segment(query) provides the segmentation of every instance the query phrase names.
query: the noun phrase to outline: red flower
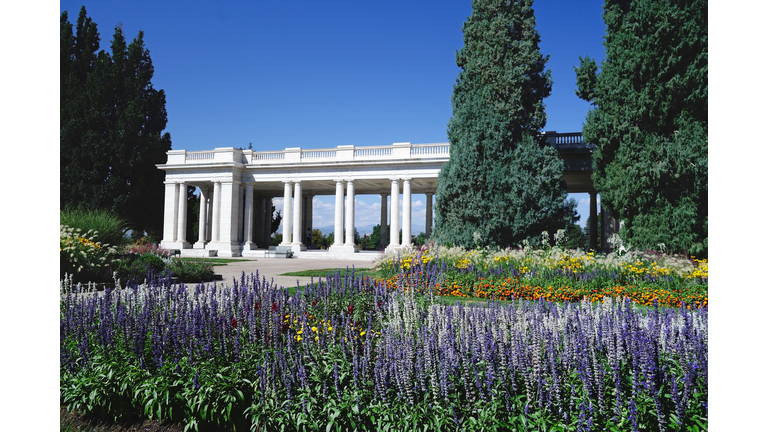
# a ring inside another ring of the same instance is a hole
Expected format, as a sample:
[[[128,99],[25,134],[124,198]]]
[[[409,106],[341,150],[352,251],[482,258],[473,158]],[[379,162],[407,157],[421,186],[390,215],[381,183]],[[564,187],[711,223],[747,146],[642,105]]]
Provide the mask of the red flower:
[[[232,326],[233,328],[237,327],[237,319],[233,319],[232,322]]]
[[[278,312],[278,306],[276,302],[273,302],[272,308],[272,312]]]
[[[350,315],[353,313],[354,309],[354,308],[353,304],[350,304],[347,309],[347,314]]]

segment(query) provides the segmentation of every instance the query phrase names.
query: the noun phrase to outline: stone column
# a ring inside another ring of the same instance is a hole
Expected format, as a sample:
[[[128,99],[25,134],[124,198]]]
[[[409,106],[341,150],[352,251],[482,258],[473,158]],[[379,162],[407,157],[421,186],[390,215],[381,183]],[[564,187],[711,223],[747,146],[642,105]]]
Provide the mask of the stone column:
[[[288,181],[285,181],[284,194],[283,219],[282,218],[283,231],[283,236],[281,245],[291,245],[292,223],[291,201],[292,193],[292,182]]]
[[[213,237],[212,236],[213,230],[212,225],[213,227],[213,213],[214,203],[213,190],[213,186],[208,187],[208,198],[206,215],[207,219],[207,229],[205,238],[206,242],[211,242]]]
[[[233,185],[233,193],[236,195],[237,209],[236,215],[237,219],[235,223],[235,232],[232,238],[233,241],[240,243],[245,241],[244,224],[244,203],[245,199],[242,184],[238,183],[239,184]]]
[[[347,180],[347,187],[346,220],[346,237],[345,246],[355,246],[354,237],[354,209],[355,203],[354,180]]]
[[[302,241],[305,242],[305,246],[307,247],[311,246],[312,216],[312,207],[313,199],[314,195],[307,194],[305,197],[305,201],[303,207],[303,212],[304,216],[302,219],[302,227],[301,231],[302,235]],[[310,241],[307,243],[305,239],[307,235],[307,231],[309,231]]]
[[[179,208],[178,212],[177,235],[177,242],[180,243],[180,248],[186,248],[188,245],[186,241],[186,221],[187,199],[186,193],[187,191],[185,182],[179,182],[179,196],[178,200]]]
[[[198,232],[199,230],[198,241],[193,246],[194,249],[204,249],[206,240],[206,236],[208,228],[208,203],[207,203],[209,194],[207,187],[200,187],[199,222]]]
[[[220,237],[220,214],[221,192],[221,182],[214,182],[213,207],[212,233],[211,242],[218,242]]]
[[[168,249],[174,249],[174,243],[176,234],[177,212],[178,208],[177,199],[177,195],[178,188],[176,183],[172,182],[165,182],[164,220],[163,229],[163,239],[161,242],[161,247]]]
[[[388,194],[382,192],[381,197],[381,203],[380,242],[380,246],[384,246],[387,245],[387,238],[388,230],[387,226],[388,222],[387,218],[388,214],[387,207],[387,198]]]
[[[391,188],[390,211],[390,226],[391,230],[390,235],[390,243],[387,250],[395,249],[399,247],[399,221],[400,217],[399,210],[399,179],[391,179],[392,183]]]
[[[245,241],[244,250],[250,250],[254,249],[253,236],[254,209],[253,200],[253,183],[246,183],[245,208],[244,235],[244,243]]]
[[[592,251],[597,251],[597,230],[598,232],[597,224],[598,220],[597,209],[597,195],[596,191],[589,192],[590,200],[590,213],[589,217],[590,222],[589,247]]]
[[[336,180],[336,191],[335,214],[334,246],[338,245],[339,246],[343,244],[343,234],[344,190],[343,180]]]
[[[425,234],[428,240],[430,236],[432,231],[432,221],[433,217],[432,210],[433,193],[426,193],[426,223]]]
[[[407,247],[412,245],[411,236],[412,226],[411,221],[412,217],[411,206],[412,202],[411,197],[411,188],[410,179],[403,179],[403,231],[402,246]]]
[[[216,250],[219,257],[227,257],[240,256],[240,245],[238,241],[238,214],[242,214],[242,207],[240,202],[239,181],[224,181],[216,183],[216,188],[220,193],[214,193],[214,199],[216,202],[214,206],[214,240],[206,246],[207,249]]]
[[[304,250],[302,240],[302,233],[301,231],[302,225],[301,221],[303,216],[302,209],[303,200],[301,182],[298,181],[294,183],[294,195],[293,232],[292,250],[296,252]]]

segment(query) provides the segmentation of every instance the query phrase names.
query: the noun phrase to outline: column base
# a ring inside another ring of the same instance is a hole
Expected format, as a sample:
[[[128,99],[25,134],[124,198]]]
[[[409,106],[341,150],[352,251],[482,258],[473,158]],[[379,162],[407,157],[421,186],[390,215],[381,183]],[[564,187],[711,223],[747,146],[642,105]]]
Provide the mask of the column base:
[[[213,257],[217,256],[217,251],[209,249],[198,249],[195,248],[191,249],[181,249],[181,257],[193,257],[197,258],[208,257]]]
[[[183,242],[177,241],[161,241],[160,246],[161,248],[169,250],[174,250],[191,249],[192,245],[184,240]]]
[[[195,249],[205,249],[207,242],[200,242],[198,241],[192,246],[194,250]]]
[[[356,245],[332,245],[329,249],[330,254],[331,253],[357,253],[360,251],[359,250]]]
[[[237,257],[241,256],[241,247],[239,243],[231,242],[211,242],[206,245],[206,250],[215,250],[218,257]]]
[[[302,243],[294,243],[290,245],[292,248],[293,253],[295,254],[296,252],[305,251],[307,250],[307,247]]]
[[[255,243],[251,242],[246,242],[243,246],[243,251],[255,250],[257,249],[257,245]]]

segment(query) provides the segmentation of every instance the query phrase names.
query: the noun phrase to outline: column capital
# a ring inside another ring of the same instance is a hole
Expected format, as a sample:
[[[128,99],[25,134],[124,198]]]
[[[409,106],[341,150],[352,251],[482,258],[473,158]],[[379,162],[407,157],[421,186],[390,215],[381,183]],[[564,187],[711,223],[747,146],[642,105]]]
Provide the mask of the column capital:
[[[389,180],[390,180],[394,183],[398,183],[400,180],[399,176],[394,178],[389,178]]]

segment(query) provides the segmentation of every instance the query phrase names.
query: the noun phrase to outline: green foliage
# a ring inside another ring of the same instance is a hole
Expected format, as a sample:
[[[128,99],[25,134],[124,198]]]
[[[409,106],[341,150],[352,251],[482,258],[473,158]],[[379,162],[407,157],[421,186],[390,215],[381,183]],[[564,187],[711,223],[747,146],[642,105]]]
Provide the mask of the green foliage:
[[[154,166],[165,162],[167,151],[171,149],[170,133],[163,134],[167,121],[164,91],[154,89],[151,82],[154,71],[149,52],[144,45],[142,32],[128,45],[121,27],[116,26],[111,45],[111,54],[100,49],[100,37],[96,25],[82,7],[75,26],[69,22],[66,10],[60,16],[60,208],[82,205],[91,208],[109,209],[128,221],[131,228],[156,234],[162,231],[163,189],[164,172]]]
[[[576,69],[578,95],[596,105],[587,117],[583,132],[584,141],[597,146],[593,155],[595,187],[601,195],[603,204],[614,215],[625,222],[621,235],[629,243],[638,248],[654,248],[661,242],[672,252],[706,256],[708,239],[708,82],[707,1],[672,3],[656,0],[608,1],[604,5],[603,18],[607,27],[605,40],[606,59],[600,66],[599,74],[594,59],[584,58]]]
[[[65,275],[70,275],[71,280],[76,283],[97,282],[103,282],[111,280],[110,265],[115,254],[115,250],[97,240],[96,236],[92,230],[85,232],[78,228],[60,225],[60,278],[63,279]]]
[[[69,227],[78,229],[83,233],[91,231],[91,241],[117,246],[121,245],[124,240],[124,236],[128,228],[127,223],[114,212],[95,209],[90,209],[80,206],[81,207],[68,208],[60,211],[60,225],[65,225]]]
[[[320,249],[323,245],[324,247],[322,232],[318,229],[313,229],[311,234],[312,244],[315,248]]]
[[[191,260],[173,259],[166,269],[171,272],[172,276],[177,278],[181,281],[187,283],[209,282],[214,280],[213,266],[211,262],[207,262],[203,259],[197,260]]]
[[[133,254],[123,255],[117,262],[115,270],[122,284],[128,281],[134,281],[141,283],[148,278],[148,274],[152,274],[159,277],[166,267],[166,263],[160,256],[150,253],[137,255]]]
[[[271,209],[271,214],[273,215],[271,221],[271,233],[274,234],[276,233],[280,225],[282,220],[282,216],[280,211],[276,211],[274,204],[272,204]]]
[[[449,122],[450,160],[443,166],[438,180],[435,239],[440,245],[449,243],[466,247],[477,246],[507,247],[546,230],[553,232],[566,225],[565,199],[567,195],[562,175],[563,163],[556,151],[538,138],[539,131],[547,124],[543,100],[551,91],[552,81],[545,65],[549,58],[539,51],[539,38],[530,1],[516,2],[487,0],[473,2],[473,12],[464,25],[464,46],[457,54],[457,65],[461,68],[452,96],[453,115]]]

